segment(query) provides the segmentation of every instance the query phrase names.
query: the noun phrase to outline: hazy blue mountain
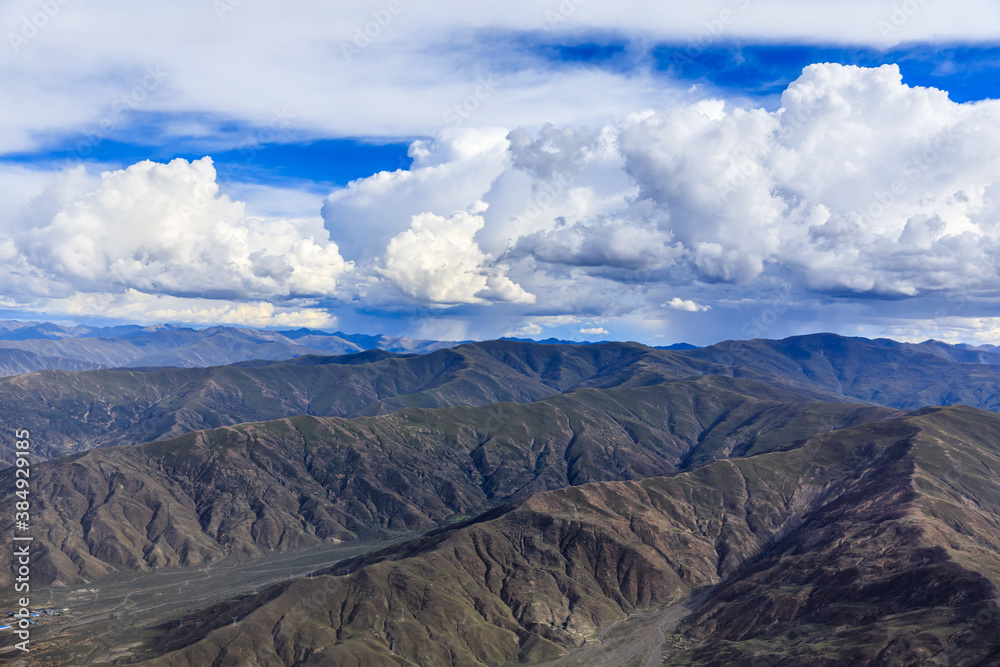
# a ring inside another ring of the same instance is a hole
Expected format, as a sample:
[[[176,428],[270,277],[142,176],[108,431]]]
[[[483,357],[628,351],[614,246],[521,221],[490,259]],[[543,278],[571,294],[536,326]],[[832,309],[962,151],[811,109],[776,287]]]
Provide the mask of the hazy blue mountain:
[[[577,345],[594,345],[609,341],[591,342],[593,341],[575,341],[559,339],[552,337],[540,340],[527,338],[503,337],[498,340],[506,340],[520,342],[527,342],[540,344]],[[698,349],[697,346],[682,342],[664,346],[656,346],[655,349],[674,350],[683,350]]]
[[[375,336],[303,329],[285,332],[222,326],[197,329],[166,324],[146,327],[131,325],[108,327],[64,326],[52,323],[0,321],[0,377],[44,370],[83,370],[126,367],[200,367],[222,365],[257,359],[283,360],[305,355],[340,355],[375,349],[404,353],[425,353],[459,344],[402,337]]]
[[[678,352],[687,358],[731,366],[735,374],[763,378],[789,389],[833,392],[851,400],[876,403],[900,409],[914,409],[930,405],[965,405],[993,411],[1000,410],[1000,353],[989,349],[950,345],[934,341],[912,344],[883,339],[848,338],[832,334],[815,334],[776,340],[727,341],[701,349]]]

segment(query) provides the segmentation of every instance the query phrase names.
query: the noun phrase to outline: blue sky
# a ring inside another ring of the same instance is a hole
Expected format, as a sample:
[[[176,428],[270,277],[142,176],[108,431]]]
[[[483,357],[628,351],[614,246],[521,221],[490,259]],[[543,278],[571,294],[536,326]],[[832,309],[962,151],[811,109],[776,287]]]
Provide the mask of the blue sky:
[[[997,166],[1000,10],[992,3],[797,2],[778,0],[601,4],[593,0],[472,5],[442,0],[424,6],[367,1],[344,6],[301,0],[285,7],[182,1],[142,12],[121,9],[108,0],[62,6],[39,30],[27,30],[35,4],[16,0],[0,11],[7,49],[1,63],[0,191],[6,200],[0,306],[5,316],[65,321],[302,326],[442,338],[486,338],[503,335],[633,339],[657,344],[827,330],[850,334],[995,342],[1000,326],[997,310]]]
[[[897,63],[907,85],[940,88],[958,103],[990,99],[1000,96],[1000,44],[909,43],[886,49],[855,45],[714,42],[704,49],[692,41],[637,45],[623,36],[612,37],[597,35],[587,40],[559,41],[544,33],[492,35],[496,49],[534,55],[535,59],[517,63],[526,68],[542,63],[554,72],[579,67],[603,69],[624,75],[650,71],[670,84],[698,85],[716,94],[752,99],[768,109],[780,106],[780,93],[810,64],[827,62],[868,67]],[[121,168],[142,160],[168,161],[177,157],[190,160],[212,155],[223,180],[241,180],[278,185],[290,183],[317,190],[334,188],[383,170],[408,169],[411,163],[406,151],[416,136],[377,137],[349,136],[303,138],[295,128],[282,128],[262,142],[256,136],[264,128],[227,118],[202,118],[217,130],[210,136],[162,140],[164,126],[186,119],[186,114],[136,112],[107,135],[98,137],[86,131],[45,137],[36,150],[0,154],[1,161],[23,164],[82,162]]]
[[[326,191],[383,170],[408,169],[412,161],[407,154],[410,141],[375,140],[363,138],[340,138],[295,142],[253,143],[220,150],[196,141],[189,141],[187,146],[167,145],[150,145],[136,142],[142,139],[141,133],[132,128],[124,128],[121,138],[91,140],[85,135],[71,135],[55,139],[42,150],[1,155],[0,160],[23,165],[42,165],[77,163],[91,163],[102,167],[123,168],[142,160],[169,161],[176,158],[193,160],[210,155],[215,161],[220,181],[240,180],[255,183],[280,185],[293,184],[314,190]],[[234,135],[253,136],[255,127],[231,128]]]

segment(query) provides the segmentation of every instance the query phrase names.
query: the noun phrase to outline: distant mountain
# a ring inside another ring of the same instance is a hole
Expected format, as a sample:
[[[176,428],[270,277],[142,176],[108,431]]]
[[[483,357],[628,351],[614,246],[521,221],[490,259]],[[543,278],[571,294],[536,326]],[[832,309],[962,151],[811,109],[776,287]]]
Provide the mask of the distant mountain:
[[[498,340],[522,342],[527,342],[541,344],[578,345],[588,345],[601,344],[596,342],[586,341],[575,341],[552,338],[539,340],[535,339],[523,338],[503,337]],[[666,346],[656,346],[655,349],[676,350],[683,350],[698,349],[697,346],[682,342]]]
[[[966,405],[998,412],[1000,404],[1000,354],[983,349],[971,350],[937,343],[909,344],[820,334],[781,340],[730,341],[704,348],[675,351],[655,349],[635,343],[604,343],[580,346],[499,341],[466,344],[421,355],[402,355],[381,351],[334,357],[305,356],[283,361],[252,361],[220,367],[146,370],[48,371],[0,379],[0,428],[29,428],[38,434],[37,456],[50,457],[82,451],[91,447],[146,442],[208,428],[305,414],[342,417],[382,414],[410,406],[431,408],[464,405],[483,405],[500,401],[531,402],[579,387],[641,386],[709,374],[754,380],[818,401],[857,402],[908,410],[930,405]],[[206,351],[218,337],[229,341],[227,332],[201,339],[202,361],[211,356]],[[0,448],[0,465],[13,459],[13,451],[6,442]],[[182,330],[164,329],[163,336],[186,335]],[[318,334],[301,332],[300,341]]]
[[[495,504],[547,490],[597,481],[636,479],[668,473],[716,459],[767,450],[827,430],[890,417],[896,412],[883,408],[813,402],[753,381],[717,376],[702,376],[650,386],[575,390],[532,403],[424,410],[411,408],[379,417],[340,419],[305,416],[194,433],[176,439],[136,446],[101,449],[36,465],[32,472],[33,515],[46,534],[36,534],[32,574],[42,581],[76,582],[106,574],[113,569],[197,565],[231,555],[250,559],[273,549],[285,550],[431,527],[453,516],[476,514]],[[0,533],[11,530],[10,518],[0,516]],[[11,468],[0,474],[0,484],[14,476]]]
[[[490,341],[419,354],[372,350],[347,355],[248,360],[217,367],[47,371],[0,379],[0,429],[30,428],[36,445],[32,471],[33,581],[79,584],[108,574],[121,583],[136,570],[193,567],[330,544],[430,532],[302,581],[293,581],[204,610],[137,629],[120,660],[152,659],[150,665],[228,664],[491,665],[555,661],[556,665],[801,665],[994,664],[1000,657],[994,621],[1000,617],[1000,416],[960,404],[1000,411],[1000,354],[990,347],[953,346],[934,341],[916,344],[819,334],[780,340],[729,341],[699,349],[663,350],[628,342],[575,345]],[[339,334],[300,330],[258,336],[256,344],[337,339]],[[228,330],[200,337],[197,355],[208,358],[230,339]],[[45,326],[31,342],[55,347],[77,341]],[[185,340],[186,329],[157,327],[161,341]],[[14,469],[0,470],[0,486],[13,490]],[[0,539],[0,562],[11,562],[10,538]],[[0,535],[10,536],[14,516],[0,515]]]
[[[291,666],[345,664],[445,666],[555,663],[569,665],[987,665],[1000,661],[997,592],[1000,582],[1000,446],[1000,417],[967,407],[924,410],[889,420],[829,432],[743,458],[716,461],[687,472],[636,481],[602,482],[537,494],[442,531],[342,563],[324,575],[283,583],[255,595],[221,604],[160,628],[161,635],[143,647],[148,667],[178,667],[191,664],[262,664]],[[604,634],[610,626],[640,612],[632,628]]]
[[[693,345],[686,343],[681,342],[666,346],[657,346],[656,345],[657,349],[674,350],[688,350],[699,349],[698,346]]]
[[[606,341],[595,342],[591,341],[578,341],[559,339],[552,337],[545,339],[518,338],[516,337],[501,337],[499,340],[507,341],[532,343],[550,345],[556,344],[561,345],[590,345],[599,344]]]
[[[199,367],[221,365],[256,359],[283,360],[311,354],[338,355],[376,349],[401,353],[424,353],[453,346],[459,343],[326,332],[306,329],[283,332],[233,327],[215,327],[200,329],[163,325],[144,327],[133,325],[98,328],[79,326],[67,327],[50,323],[0,321],[0,377],[44,370],[83,370],[125,367]]]
[[[411,406],[431,408],[463,405],[472,406],[507,401],[525,403],[539,400],[579,386],[639,385],[713,372],[711,364],[681,358],[675,353],[651,349],[637,344],[610,343],[591,346],[556,346],[499,341],[464,345],[423,355],[406,355],[377,351],[332,357],[306,356],[279,362],[258,361],[208,368],[134,370],[103,370],[75,373],[48,371],[0,379],[0,429],[28,428],[35,435],[35,455],[48,458],[82,451],[92,447],[147,442],[197,430],[304,414],[342,417],[383,414]],[[12,462],[14,454],[7,440],[0,447],[0,462]]]
[[[0,346],[0,377],[25,374],[44,369],[49,369],[71,371],[94,370],[101,366],[95,363],[57,357],[47,357],[17,349],[5,349]]]
[[[1000,353],[988,349],[953,346],[934,341],[912,344],[883,339],[848,338],[832,334],[816,334],[776,340],[728,341],[700,349],[679,353],[690,359],[731,366],[736,374],[770,379],[778,385],[792,390],[827,391],[858,401],[875,403],[901,409],[915,409],[926,406],[963,404],[992,411],[1000,411]]]

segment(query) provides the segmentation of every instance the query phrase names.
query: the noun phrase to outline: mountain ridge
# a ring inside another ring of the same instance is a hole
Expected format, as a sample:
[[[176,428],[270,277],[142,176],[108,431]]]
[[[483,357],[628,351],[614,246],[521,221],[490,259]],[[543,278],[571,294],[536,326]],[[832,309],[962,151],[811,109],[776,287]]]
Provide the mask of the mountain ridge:
[[[1000,366],[992,363],[1000,354],[950,347],[945,355],[937,345],[911,345],[822,334],[774,341],[729,341],[705,348],[667,351],[632,343],[599,343],[591,345],[548,345],[502,341],[468,343],[420,355],[373,351],[338,357],[306,355],[290,360],[254,360],[226,366],[186,369],[47,371],[0,379],[0,426],[38,430],[41,445],[35,455],[46,458],[100,446],[143,442],[222,425],[307,414],[349,416],[383,413],[411,406],[479,405],[502,401],[531,402],[577,386],[638,386],[709,373],[754,380],[821,401],[865,403],[909,410],[928,405],[966,404],[987,410],[1000,410]],[[6,442],[0,450],[0,463],[10,463],[13,453]]]
[[[196,432],[147,444],[98,449],[36,465],[33,471],[34,512],[45,533],[36,537],[35,577],[48,581],[74,582],[105,575],[120,568],[145,570],[165,566],[195,566],[225,557],[256,558],[271,549],[284,550],[430,528],[455,516],[476,514],[494,505],[542,491],[599,480],[639,479],[773,447],[844,425],[888,418],[897,413],[889,409],[848,404],[819,403],[751,381],[718,376],[701,376],[659,385],[603,389],[583,388],[530,403],[431,409],[411,408],[381,416],[349,419],[303,416]],[[0,532],[13,530],[9,520],[0,518]]]
[[[78,373],[47,371],[0,379],[0,425],[6,428],[27,428],[37,435],[36,457],[50,458],[100,446],[146,442],[206,428],[306,414],[325,416],[358,416],[385,413],[411,406],[434,408],[458,405],[481,405],[503,401],[530,402],[558,394],[574,386],[652,383],[711,372],[711,364],[683,359],[671,353],[633,344],[608,343],[591,346],[545,346],[508,342],[487,342],[442,349],[423,355],[401,355],[378,350],[337,357],[306,356],[279,362],[255,361],[237,365],[191,369],[101,370]],[[10,463],[14,453],[6,442],[0,450],[0,461]]]
[[[678,603],[697,591],[707,591],[707,601],[651,652],[666,664],[881,665],[919,664],[936,656],[960,665],[985,664],[1000,656],[1000,642],[989,626],[975,621],[977,612],[998,613],[996,552],[985,554],[957,523],[944,536],[910,524],[911,518],[927,512],[931,492],[913,485],[916,464],[933,468],[932,477],[941,489],[959,489],[974,478],[972,470],[949,474],[933,462],[951,448],[938,435],[970,440],[995,463],[1000,449],[992,435],[984,441],[982,429],[961,429],[964,421],[1000,431],[1000,417],[967,407],[920,412],[817,435],[793,448],[715,462],[666,477],[595,483],[542,493],[444,531],[342,563],[321,576],[298,580],[200,612],[190,628],[168,628],[148,650],[159,656],[141,663],[150,667],[180,666],[192,660],[303,666],[326,664],[418,665],[541,663],[595,647],[598,631],[633,614]],[[993,473],[989,507],[981,507],[983,519],[1000,520],[1000,484]],[[977,515],[954,497],[946,507],[967,523]],[[862,568],[848,568],[842,559],[852,553],[864,558]],[[799,629],[793,640],[783,639],[793,621]]]
[[[44,370],[88,370],[125,367],[198,367],[227,364],[258,359],[282,360],[309,354],[338,355],[376,349],[404,353],[424,353],[461,344],[454,341],[439,341],[304,329],[280,331],[226,326],[217,326],[198,329],[167,324],[150,326],[128,325],[107,327],[64,326],[51,323],[0,321],[0,377]]]

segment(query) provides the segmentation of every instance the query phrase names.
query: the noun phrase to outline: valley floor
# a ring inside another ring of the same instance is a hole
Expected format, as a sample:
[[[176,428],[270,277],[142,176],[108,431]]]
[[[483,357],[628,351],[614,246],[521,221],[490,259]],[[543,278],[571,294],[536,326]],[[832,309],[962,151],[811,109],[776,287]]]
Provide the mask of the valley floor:
[[[138,652],[141,645],[157,636],[157,626],[169,622],[179,622],[187,612],[204,609],[224,600],[258,592],[281,581],[309,576],[311,572],[327,568],[343,560],[378,550],[405,538],[396,538],[387,541],[326,545],[303,551],[279,553],[250,562],[236,563],[223,561],[199,568],[174,568],[145,573],[124,572],[84,585],[43,587],[32,595],[33,607],[69,608],[62,616],[46,618],[32,629],[30,659],[26,660],[23,653],[13,648],[14,637],[9,630],[0,631],[0,664],[16,667],[48,667],[110,664],[118,659],[131,661],[144,657]],[[0,609],[4,613],[15,608],[16,599],[8,594],[0,597]]]
[[[659,610],[636,615],[601,632],[597,643],[589,643],[574,650],[564,657],[543,664],[544,667],[659,667],[663,662],[667,641],[679,622],[699,608],[704,602],[714,587],[709,587],[686,600]]]

